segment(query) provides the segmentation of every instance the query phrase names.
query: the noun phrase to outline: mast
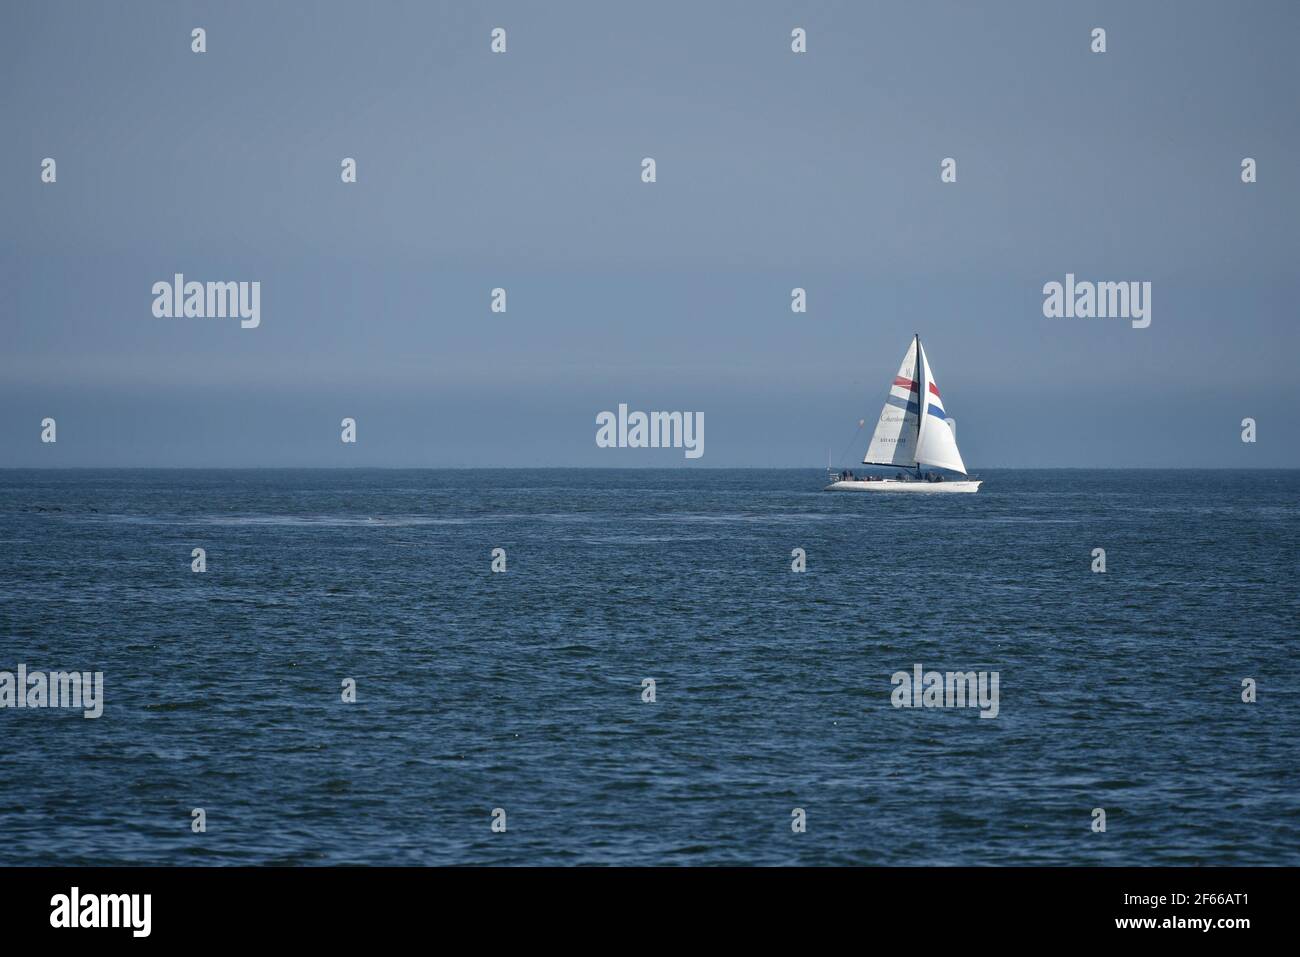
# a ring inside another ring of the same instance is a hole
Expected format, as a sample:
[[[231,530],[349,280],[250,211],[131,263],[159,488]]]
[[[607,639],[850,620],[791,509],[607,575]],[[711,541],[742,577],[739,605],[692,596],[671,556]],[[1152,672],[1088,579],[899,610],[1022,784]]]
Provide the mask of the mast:
[[[919,333],[914,333],[914,339],[916,347],[915,370],[913,381],[917,383],[917,429],[916,450],[920,451],[920,434],[924,417],[925,396],[927,387],[923,379],[923,368],[921,346],[919,339]],[[916,468],[918,479],[921,474],[921,466],[918,458],[916,464]]]

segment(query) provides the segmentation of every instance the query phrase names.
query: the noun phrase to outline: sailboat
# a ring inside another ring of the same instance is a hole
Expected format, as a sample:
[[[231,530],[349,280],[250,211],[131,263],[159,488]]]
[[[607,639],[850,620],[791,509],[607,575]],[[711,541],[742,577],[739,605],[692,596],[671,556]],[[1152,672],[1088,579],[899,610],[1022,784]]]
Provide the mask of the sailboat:
[[[978,491],[982,481],[966,478],[966,467],[957,446],[954,430],[947,418],[939,391],[918,335],[914,335],[891,387],[863,461],[864,465],[896,469],[895,475],[881,478],[856,476],[851,472],[832,473],[833,480],[826,491],[884,491],[971,493]],[[923,473],[922,466],[959,473],[964,478],[950,479],[938,472]]]

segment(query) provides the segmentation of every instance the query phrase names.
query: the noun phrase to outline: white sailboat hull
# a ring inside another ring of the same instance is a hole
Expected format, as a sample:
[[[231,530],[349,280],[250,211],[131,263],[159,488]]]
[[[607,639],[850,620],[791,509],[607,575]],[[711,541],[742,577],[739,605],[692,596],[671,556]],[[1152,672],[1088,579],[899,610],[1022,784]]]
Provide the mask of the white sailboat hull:
[[[825,487],[824,491],[902,492],[935,493],[976,493],[983,482],[980,480],[963,480],[934,482],[907,480],[885,479],[880,481],[848,480],[836,481]]]

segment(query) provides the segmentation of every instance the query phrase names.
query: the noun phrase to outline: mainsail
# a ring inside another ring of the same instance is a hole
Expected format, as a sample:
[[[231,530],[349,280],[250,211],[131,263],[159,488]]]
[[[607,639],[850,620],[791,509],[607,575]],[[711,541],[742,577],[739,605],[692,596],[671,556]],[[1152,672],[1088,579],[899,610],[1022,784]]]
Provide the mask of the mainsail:
[[[957,447],[954,433],[948,422],[939,392],[918,336],[914,336],[892,385],[864,459],[863,464],[911,468],[926,465],[966,474],[966,468]]]

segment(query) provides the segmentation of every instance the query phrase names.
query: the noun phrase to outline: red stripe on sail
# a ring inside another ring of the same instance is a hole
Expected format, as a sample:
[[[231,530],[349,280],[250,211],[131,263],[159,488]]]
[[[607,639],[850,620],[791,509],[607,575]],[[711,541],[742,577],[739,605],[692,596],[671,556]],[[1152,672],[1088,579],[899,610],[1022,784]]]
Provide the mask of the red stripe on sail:
[[[929,391],[931,392],[936,396],[940,396],[939,390],[938,390],[936,385],[932,382],[929,385]]]
[[[894,381],[893,385],[903,387],[913,392],[918,391],[917,383],[913,380],[901,376],[897,376]]]

